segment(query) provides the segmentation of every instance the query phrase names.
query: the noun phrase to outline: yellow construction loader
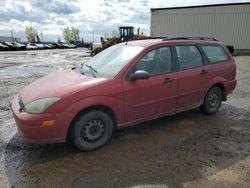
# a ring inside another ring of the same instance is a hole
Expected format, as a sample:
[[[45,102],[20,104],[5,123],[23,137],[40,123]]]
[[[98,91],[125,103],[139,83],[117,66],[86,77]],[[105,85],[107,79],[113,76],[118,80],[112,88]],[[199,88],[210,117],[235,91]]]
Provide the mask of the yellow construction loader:
[[[101,51],[111,46],[119,43],[128,41],[133,40],[148,39],[151,37],[143,35],[143,33],[140,34],[140,29],[138,28],[137,34],[134,34],[134,27],[130,26],[121,26],[123,27],[119,27],[119,37],[107,38],[106,39],[102,37],[100,38],[101,42],[101,46],[97,47],[99,46],[94,47],[92,44],[91,49],[91,55],[95,55]]]

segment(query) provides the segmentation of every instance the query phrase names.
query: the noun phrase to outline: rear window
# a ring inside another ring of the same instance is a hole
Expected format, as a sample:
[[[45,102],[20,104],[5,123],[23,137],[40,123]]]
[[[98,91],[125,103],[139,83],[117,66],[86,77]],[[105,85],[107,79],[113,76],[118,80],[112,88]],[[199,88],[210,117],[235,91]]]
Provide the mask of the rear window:
[[[220,46],[201,46],[205,53],[208,58],[209,62],[212,63],[216,63],[228,60],[229,58],[224,49]]]

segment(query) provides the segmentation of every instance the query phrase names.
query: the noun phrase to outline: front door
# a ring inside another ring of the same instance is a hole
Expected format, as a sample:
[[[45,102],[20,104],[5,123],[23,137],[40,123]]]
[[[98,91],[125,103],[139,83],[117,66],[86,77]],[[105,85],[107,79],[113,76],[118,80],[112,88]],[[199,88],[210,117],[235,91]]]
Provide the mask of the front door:
[[[150,74],[150,78],[142,80],[129,80],[129,79],[124,82],[124,98],[126,117],[126,122],[131,122],[141,120],[146,120],[155,117],[175,112],[176,105],[177,87],[177,73],[173,71],[173,62],[170,47],[163,47],[152,50],[143,57],[141,59],[133,68],[130,73],[132,73],[138,70],[142,70],[146,71]]]

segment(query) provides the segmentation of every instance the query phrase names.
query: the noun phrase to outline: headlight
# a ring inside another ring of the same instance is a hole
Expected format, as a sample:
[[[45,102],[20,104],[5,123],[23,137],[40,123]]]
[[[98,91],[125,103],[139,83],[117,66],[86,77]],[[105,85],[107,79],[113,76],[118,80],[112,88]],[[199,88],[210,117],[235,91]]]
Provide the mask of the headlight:
[[[25,112],[32,113],[42,113],[50,106],[59,100],[61,99],[58,97],[50,97],[52,98],[47,98],[39,99],[30,103],[26,105],[25,104],[24,110]]]

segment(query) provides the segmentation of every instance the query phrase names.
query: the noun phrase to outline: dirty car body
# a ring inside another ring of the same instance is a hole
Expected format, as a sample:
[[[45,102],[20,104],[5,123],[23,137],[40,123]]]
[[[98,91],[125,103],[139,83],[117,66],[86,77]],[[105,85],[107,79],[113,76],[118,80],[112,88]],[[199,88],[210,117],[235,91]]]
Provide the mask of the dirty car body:
[[[94,57],[87,63],[76,69],[59,71],[40,78],[24,88],[12,101],[12,111],[19,130],[26,142],[31,143],[46,143],[65,142],[67,138],[71,139],[77,148],[81,150],[92,150],[100,147],[107,143],[115,129],[127,126],[131,126],[145,121],[199,107],[207,114],[213,114],[219,109],[221,102],[226,100],[228,95],[235,89],[237,81],[235,80],[236,72],[235,61],[226,47],[221,42],[205,40],[172,40],[150,39],[123,43],[110,47]]]

